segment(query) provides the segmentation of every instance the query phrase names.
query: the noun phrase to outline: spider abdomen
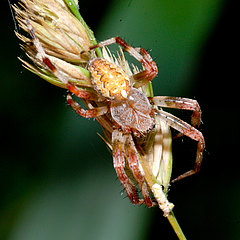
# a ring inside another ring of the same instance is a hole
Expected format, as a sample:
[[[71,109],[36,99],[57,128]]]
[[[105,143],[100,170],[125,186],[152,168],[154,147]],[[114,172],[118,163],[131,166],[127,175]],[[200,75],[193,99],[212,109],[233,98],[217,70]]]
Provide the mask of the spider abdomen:
[[[96,91],[100,92],[103,96],[108,98],[111,99],[120,99],[127,98],[128,95],[130,90],[130,81],[128,76],[127,75],[121,68],[114,64],[102,58],[96,58],[92,60],[91,60],[88,68],[92,76],[92,84],[93,84]]]
[[[120,101],[112,101],[110,109],[112,117],[120,126],[133,128],[141,132],[145,132],[151,129],[152,128],[154,124],[154,120],[150,115],[152,108],[148,100],[144,94],[140,91],[134,88],[131,88],[128,98]]]

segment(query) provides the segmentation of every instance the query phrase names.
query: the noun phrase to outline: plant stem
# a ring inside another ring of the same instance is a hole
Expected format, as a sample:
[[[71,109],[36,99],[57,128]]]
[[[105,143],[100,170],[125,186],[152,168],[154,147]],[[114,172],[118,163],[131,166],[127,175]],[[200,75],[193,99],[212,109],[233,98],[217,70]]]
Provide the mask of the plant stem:
[[[175,232],[179,239],[180,240],[186,240],[186,238],[180,227],[174,214],[173,211],[167,216],[167,218]]]
[[[176,234],[178,236],[179,240],[186,240],[186,238],[172,210],[167,217],[167,218]],[[145,174],[145,178],[148,185],[149,185],[150,189],[152,189],[152,187],[156,182],[158,185],[158,182],[154,175],[150,173],[152,172],[149,169],[147,161],[146,163],[140,156],[140,160]]]

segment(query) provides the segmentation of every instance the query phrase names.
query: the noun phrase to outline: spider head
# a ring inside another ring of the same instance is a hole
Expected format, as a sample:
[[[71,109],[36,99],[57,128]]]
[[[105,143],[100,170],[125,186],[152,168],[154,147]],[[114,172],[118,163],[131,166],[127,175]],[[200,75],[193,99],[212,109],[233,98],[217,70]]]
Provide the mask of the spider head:
[[[89,62],[88,68],[90,72],[92,77],[91,80],[95,90],[99,92],[105,97],[112,100],[122,100],[127,98],[129,94],[130,90],[130,80],[127,74],[118,66],[102,58],[95,58]]]

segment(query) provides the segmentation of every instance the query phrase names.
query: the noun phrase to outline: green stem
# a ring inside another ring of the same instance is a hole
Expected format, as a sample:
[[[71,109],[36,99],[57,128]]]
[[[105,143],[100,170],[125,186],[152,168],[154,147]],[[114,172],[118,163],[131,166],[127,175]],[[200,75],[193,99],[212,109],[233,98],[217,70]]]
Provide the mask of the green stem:
[[[179,225],[173,212],[173,210],[167,217],[167,218],[175,232],[179,239],[180,240],[186,240],[186,238]]]
[[[154,97],[154,94],[151,82],[150,81],[147,85],[146,91],[145,95],[150,97]]]
[[[179,240],[186,240],[186,238],[174,214],[172,210],[171,212],[167,217],[167,218],[176,234],[178,236]],[[154,175],[150,173],[152,172],[149,170],[148,163],[146,163],[140,156],[140,160],[145,174],[145,178],[148,185],[149,185],[150,189],[152,189],[152,187],[156,182],[158,185],[158,182]]]

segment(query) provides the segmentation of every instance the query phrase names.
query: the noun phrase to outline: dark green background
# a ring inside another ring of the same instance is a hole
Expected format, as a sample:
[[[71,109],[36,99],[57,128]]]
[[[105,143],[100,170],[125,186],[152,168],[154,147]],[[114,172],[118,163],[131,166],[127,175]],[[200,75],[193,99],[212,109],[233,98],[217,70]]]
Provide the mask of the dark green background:
[[[22,68],[16,57],[24,55],[19,48],[17,39],[14,35],[14,23],[6,0],[1,2],[1,75],[1,148],[0,171],[0,239],[17,240],[38,240],[119,239],[130,240],[150,239],[157,233],[156,239],[178,239],[159,209],[148,209],[143,206],[133,206],[126,197],[113,169],[111,155],[95,132],[102,132],[96,121],[84,119],[78,116],[67,106],[65,98],[66,92],[45,82]],[[188,239],[240,239],[240,224],[239,155],[237,151],[239,147],[239,130],[238,123],[239,102],[237,38],[239,27],[237,1],[225,0],[173,0],[169,1],[151,0],[116,0],[102,2],[80,1],[80,10],[85,20],[94,31],[98,40],[102,40],[118,35],[134,46],[141,46],[150,51],[159,68],[159,75],[153,82],[155,95],[163,95],[180,96],[197,99],[202,107],[203,115],[203,124],[201,128],[206,140],[203,165],[199,174],[174,184],[170,189],[169,198],[175,205],[174,213]],[[175,176],[192,167],[195,155],[196,143],[185,137],[173,142],[174,165],[173,174]],[[189,112],[174,111],[180,118],[189,119]]]

